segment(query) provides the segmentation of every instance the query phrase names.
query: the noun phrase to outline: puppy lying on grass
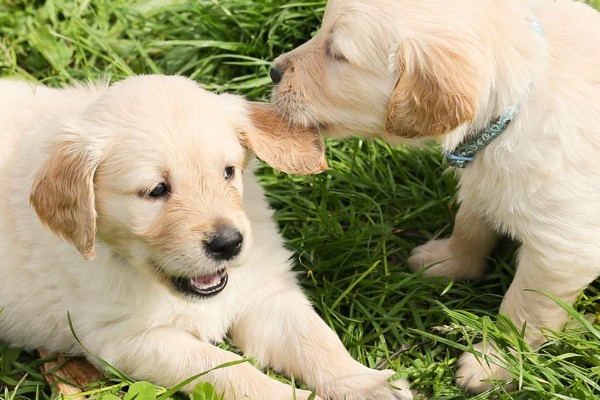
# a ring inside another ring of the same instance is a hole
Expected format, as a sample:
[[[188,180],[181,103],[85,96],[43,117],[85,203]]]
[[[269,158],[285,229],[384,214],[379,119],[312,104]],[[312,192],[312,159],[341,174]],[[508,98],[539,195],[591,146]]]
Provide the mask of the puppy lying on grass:
[[[243,360],[239,356],[214,346],[228,334],[239,348],[260,363],[302,380],[325,399],[412,399],[404,379],[387,384],[393,372],[368,369],[351,358],[333,331],[317,316],[298,285],[289,265],[290,253],[283,246],[262,191],[252,173],[252,152],[278,169],[294,173],[315,173],[325,169],[321,140],[304,131],[284,132],[289,127],[267,105],[251,103],[233,95],[209,93],[183,77],[139,76],[111,85],[83,85],[59,90],[8,80],[0,81],[0,181],[4,189],[0,195],[0,339],[18,347],[44,347],[51,351],[75,354],[88,350],[87,358],[99,365],[96,356],[132,377],[171,387],[199,373],[228,399],[307,399],[310,394],[269,378],[246,361],[218,369],[223,364]],[[196,379],[182,388],[190,392]],[[74,337],[70,322],[80,342]]]

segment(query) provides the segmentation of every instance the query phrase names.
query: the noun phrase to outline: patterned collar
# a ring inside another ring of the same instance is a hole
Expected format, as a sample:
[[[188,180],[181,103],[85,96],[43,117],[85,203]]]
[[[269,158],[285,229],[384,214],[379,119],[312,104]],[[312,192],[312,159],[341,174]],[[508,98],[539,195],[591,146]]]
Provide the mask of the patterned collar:
[[[490,122],[485,128],[480,131],[473,137],[461,143],[454,151],[445,153],[448,165],[452,167],[463,168],[472,161],[474,160],[474,155],[485,147],[506,130],[510,123],[519,113],[521,106],[520,102],[508,107],[504,114],[494,121]]]
[[[473,137],[462,142],[457,148],[450,152],[446,152],[445,156],[450,167],[465,168],[468,164],[474,160],[475,154],[483,149],[491,142],[505,131],[513,119],[517,117],[521,108],[521,101],[518,101],[514,104],[509,106],[501,116],[487,124],[485,128],[481,130]],[[530,18],[532,29],[542,37],[544,36],[543,27],[537,18]],[[533,83],[530,79],[527,92],[528,93]]]

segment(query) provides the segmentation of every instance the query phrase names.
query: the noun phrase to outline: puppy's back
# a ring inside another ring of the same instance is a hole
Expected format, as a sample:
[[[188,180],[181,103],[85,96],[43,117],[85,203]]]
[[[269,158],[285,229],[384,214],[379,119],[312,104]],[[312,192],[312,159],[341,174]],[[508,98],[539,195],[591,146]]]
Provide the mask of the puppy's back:
[[[28,132],[46,123],[51,119],[55,119],[68,114],[73,115],[84,109],[87,105],[100,96],[105,89],[105,85],[94,86],[90,85],[82,85],[61,89],[49,88],[35,83],[20,81],[12,79],[0,79],[0,144],[0,162],[6,158],[17,141]]]

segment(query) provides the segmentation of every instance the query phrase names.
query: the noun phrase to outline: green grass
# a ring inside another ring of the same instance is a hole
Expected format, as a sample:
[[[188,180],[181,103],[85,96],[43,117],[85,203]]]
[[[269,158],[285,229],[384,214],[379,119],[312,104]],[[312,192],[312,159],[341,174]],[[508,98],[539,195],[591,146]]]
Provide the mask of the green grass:
[[[431,237],[450,235],[455,210],[455,179],[446,173],[437,149],[405,149],[356,139],[341,142],[327,141],[331,170],[318,176],[301,177],[282,174],[265,167],[259,171],[283,233],[296,253],[298,275],[321,316],[335,329],[352,355],[367,365],[395,369],[410,379],[422,399],[461,399],[466,397],[453,383],[458,355],[485,335],[496,338],[505,350],[507,366],[521,383],[520,389],[506,394],[500,388],[473,398],[484,399],[589,399],[600,397],[599,316],[600,285],[596,282],[579,297],[572,312],[574,322],[565,332],[553,334],[537,354],[524,345],[520,333],[495,314],[513,276],[515,244],[505,241],[495,253],[490,273],[479,282],[455,283],[409,273],[404,263],[411,249]],[[211,90],[236,92],[254,99],[267,99],[269,87],[268,70],[270,61],[277,55],[302,43],[317,30],[325,1],[246,0],[198,1],[170,0],[135,1],[129,0],[3,0],[0,4],[0,74],[16,75],[54,85],[109,76],[115,80],[131,74],[159,72],[191,76]],[[35,355],[0,345],[0,400],[46,399],[56,397],[51,388],[44,384]],[[132,399],[138,392],[143,399],[171,395],[165,389],[137,384],[117,375],[90,389],[93,397]],[[521,357],[510,356],[510,347],[522,348]],[[583,322],[582,314],[596,319],[596,326]],[[196,399],[211,398],[197,393]]]

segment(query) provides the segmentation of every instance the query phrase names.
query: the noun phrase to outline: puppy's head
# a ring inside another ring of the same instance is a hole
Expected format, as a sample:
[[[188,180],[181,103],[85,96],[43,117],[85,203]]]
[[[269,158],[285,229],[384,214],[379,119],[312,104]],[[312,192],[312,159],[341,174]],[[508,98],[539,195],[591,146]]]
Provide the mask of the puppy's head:
[[[232,95],[217,95],[204,91],[193,82],[182,77],[142,76],[127,79],[112,86],[81,115],[69,119],[53,144],[48,159],[34,181],[30,200],[40,219],[57,234],[72,242],[86,258],[93,258],[96,238],[137,267],[144,268],[178,291],[201,296],[216,294],[226,286],[227,268],[240,264],[252,245],[251,230],[244,206],[242,174],[254,152],[276,168],[295,173],[314,173],[324,170],[323,142],[313,133],[302,128],[289,134],[281,130],[292,130],[269,106],[249,102]]]
[[[360,135],[369,137],[384,135],[389,138],[435,137],[442,135],[475,118],[479,104],[490,84],[486,82],[492,69],[486,60],[486,51],[473,28],[478,25],[475,6],[470,7],[439,1],[422,2],[390,0],[328,0],[321,28],[313,38],[303,45],[277,58],[273,63],[271,75],[274,82],[273,99],[277,107],[293,121],[309,126],[320,127],[327,135],[338,136]]]

